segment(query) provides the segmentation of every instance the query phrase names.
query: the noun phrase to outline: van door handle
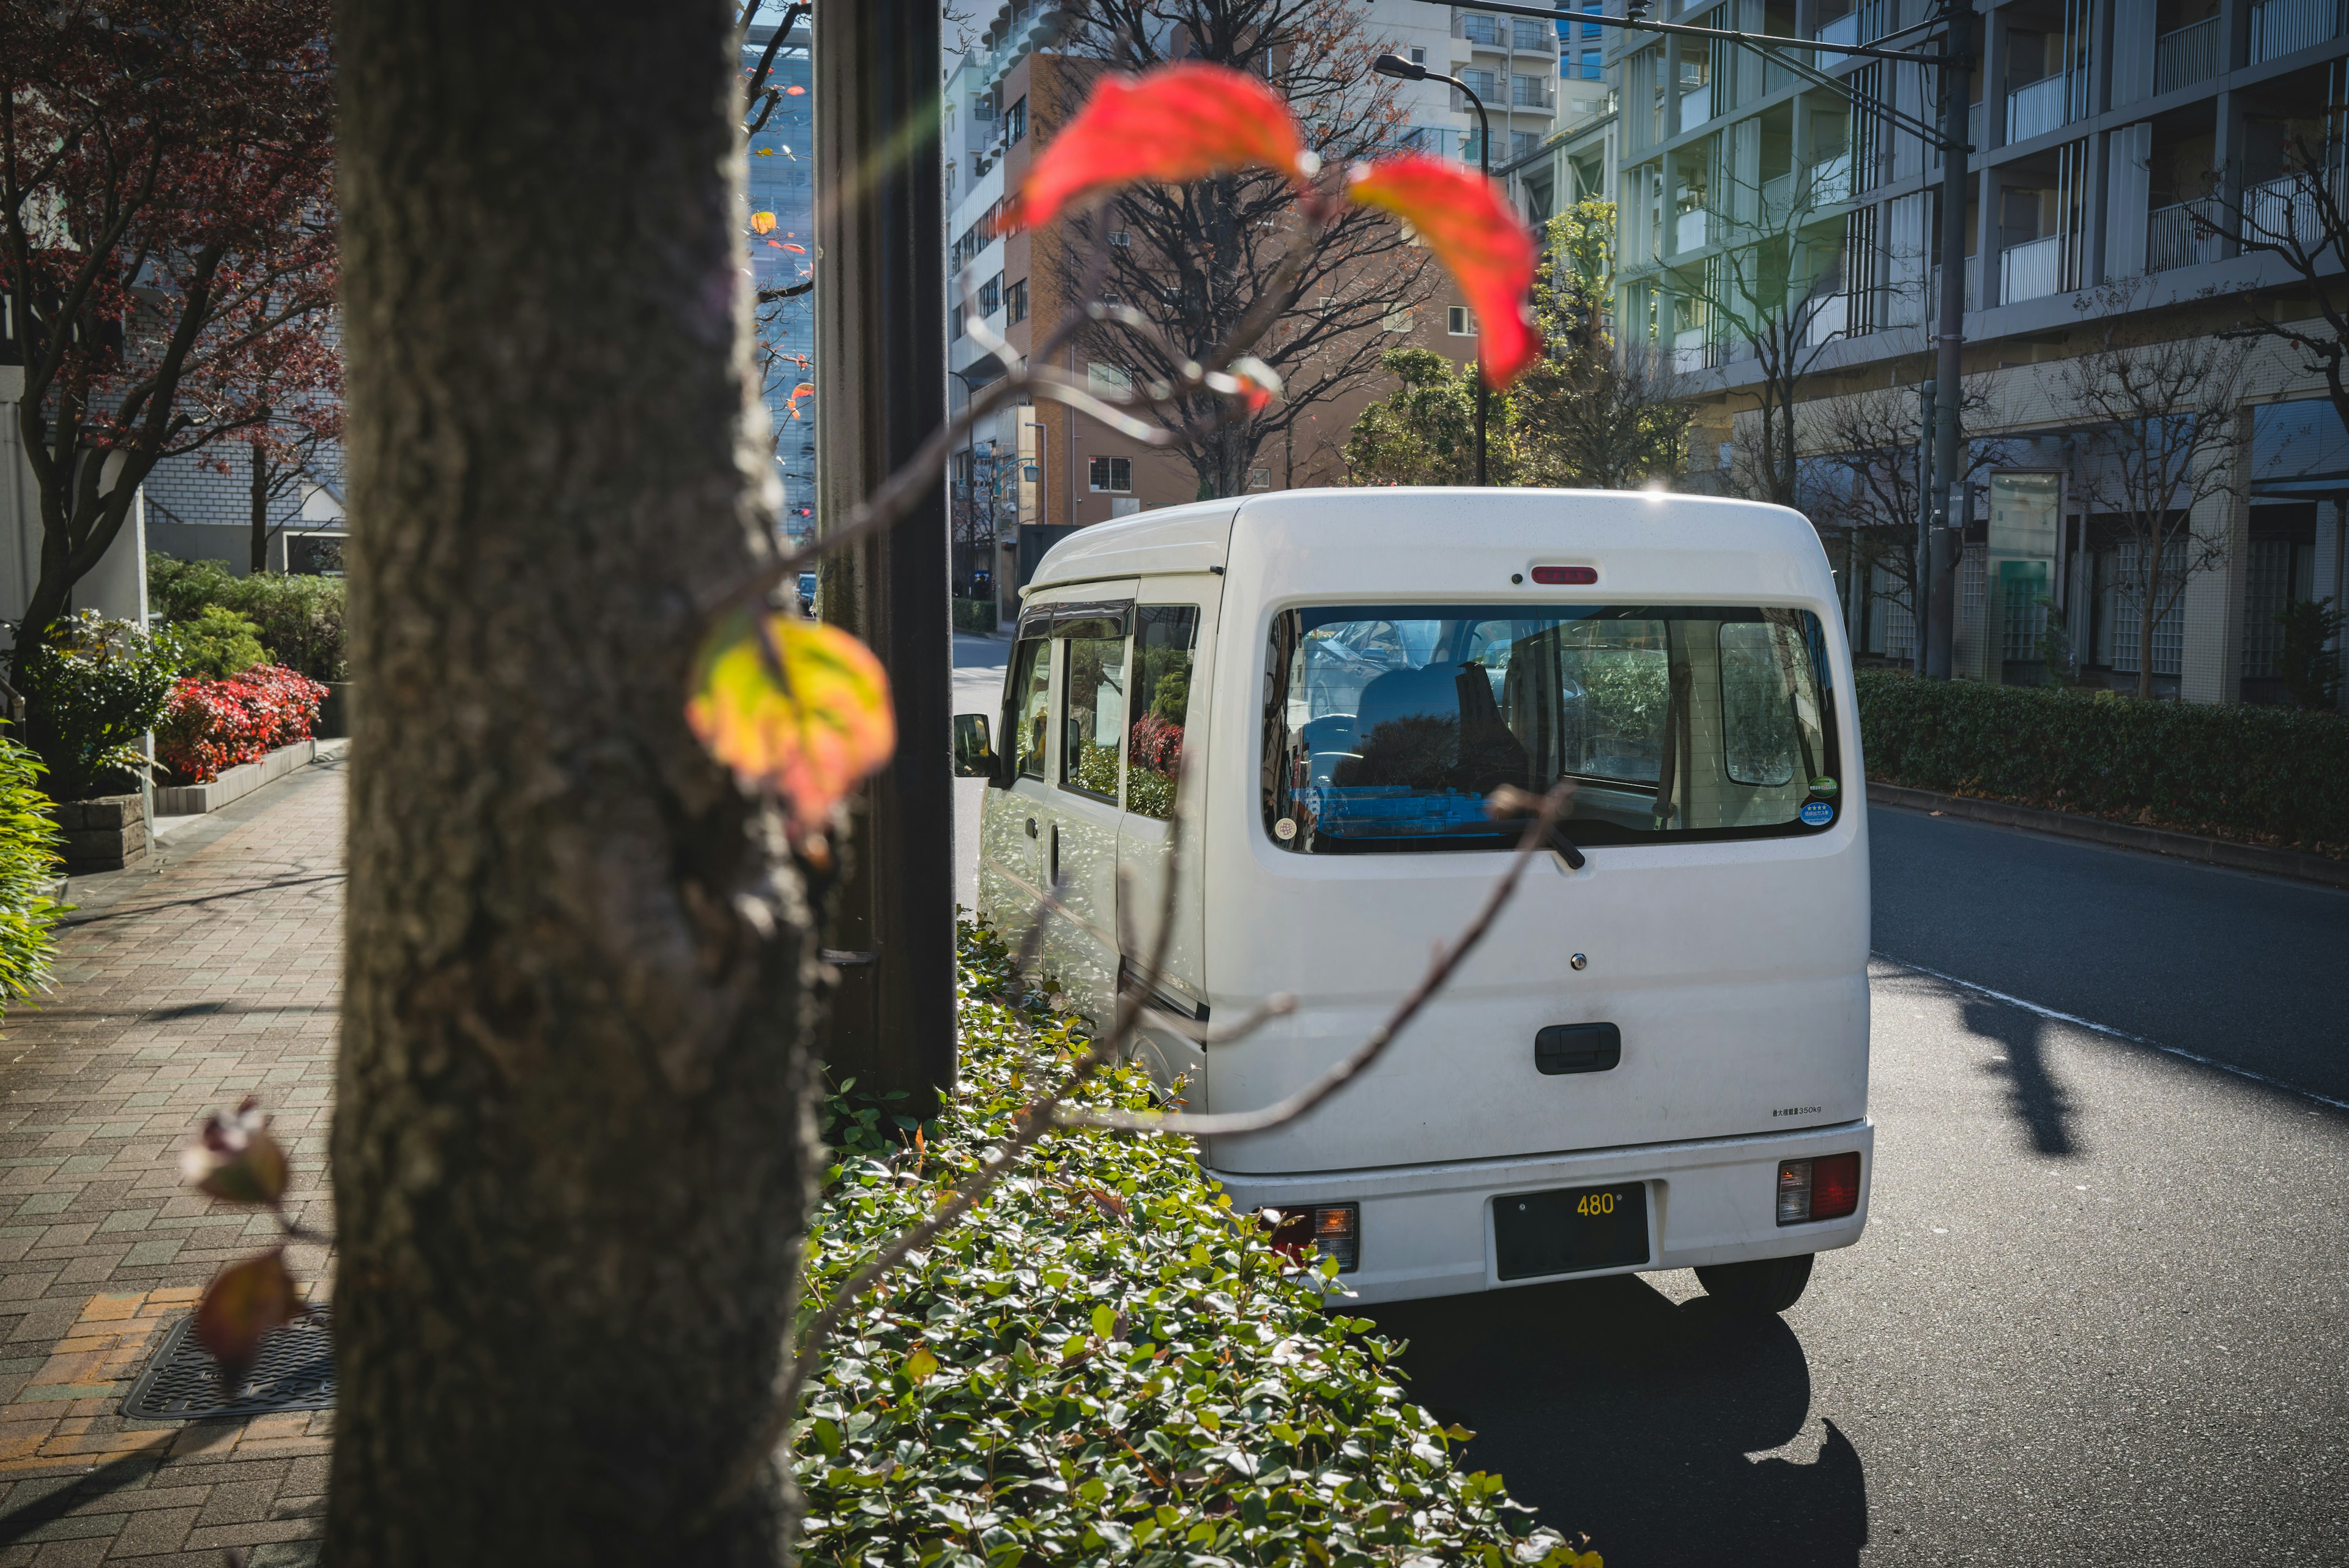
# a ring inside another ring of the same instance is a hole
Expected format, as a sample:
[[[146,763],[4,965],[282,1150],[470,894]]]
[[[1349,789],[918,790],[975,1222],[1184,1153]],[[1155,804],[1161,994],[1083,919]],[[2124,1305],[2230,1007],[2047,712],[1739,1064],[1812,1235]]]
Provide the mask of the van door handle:
[[[1031,817],[1026,820],[1026,833],[1031,839],[1035,839],[1040,835],[1036,820]]]
[[[1060,827],[1056,822],[1050,826],[1050,835],[1049,869],[1051,881],[1056,887],[1060,881],[1059,860]]]

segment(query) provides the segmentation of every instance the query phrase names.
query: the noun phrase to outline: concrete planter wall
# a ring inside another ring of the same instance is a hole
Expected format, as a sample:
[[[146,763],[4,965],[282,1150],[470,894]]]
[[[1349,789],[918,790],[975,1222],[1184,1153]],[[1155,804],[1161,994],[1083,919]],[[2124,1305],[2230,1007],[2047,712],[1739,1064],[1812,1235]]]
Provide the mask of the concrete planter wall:
[[[156,813],[160,816],[197,815],[214,811],[313,761],[316,753],[316,741],[305,741],[272,751],[259,762],[236,765],[223,771],[218,779],[208,784],[160,787],[155,790]]]
[[[119,869],[143,859],[149,847],[148,826],[142,796],[132,794],[55,804],[52,808],[64,834],[65,869],[71,875]]]

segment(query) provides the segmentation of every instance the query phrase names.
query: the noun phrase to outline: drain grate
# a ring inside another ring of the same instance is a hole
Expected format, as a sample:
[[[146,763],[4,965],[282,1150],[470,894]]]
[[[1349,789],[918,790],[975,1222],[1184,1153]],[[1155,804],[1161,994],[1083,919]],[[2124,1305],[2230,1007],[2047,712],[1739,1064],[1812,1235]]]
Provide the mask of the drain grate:
[[[320,1306],[264,1335],[247,1379],[233,1396],[224,1388],[216,1360],[191,1334],[192,1318],[181,1318],[167,1330],[159,1348],[133,1386],[121,1409],[125,1417],[150,1419],[191,1420],[333,1407],[336,1389],[329,1308]]]

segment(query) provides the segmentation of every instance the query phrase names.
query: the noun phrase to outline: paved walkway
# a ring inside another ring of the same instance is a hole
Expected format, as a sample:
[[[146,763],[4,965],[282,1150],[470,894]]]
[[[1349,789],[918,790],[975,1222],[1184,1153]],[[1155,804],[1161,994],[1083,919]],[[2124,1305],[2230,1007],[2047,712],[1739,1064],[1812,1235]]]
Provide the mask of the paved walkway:
[[[174,836],[156,865],[74,881],[69,897],[81,907],[61,940],[55,991],[43,1006],[13,1009],[0,1033],[0,1564],[222,1563],[226,1547],[249,1548],[254,1568],[314,1563],[326,1484],[329,1413],[185,1423],[128,1420],[116,1413],[162,1329],[184,1313],[221,1263],[253,1251],[274,1229],[268,1220],[215,1206],[181,1187],[175,1157],[206,1111],[259,1093],[295,1159],[294,1194],[303,1220],[322,1231],[332,1224],[323,1180],[340,971],[345,789],[338,762],[305,768]],[[288,1254],[298,1276],[323,1284],[325,1255],[305,1246]]]

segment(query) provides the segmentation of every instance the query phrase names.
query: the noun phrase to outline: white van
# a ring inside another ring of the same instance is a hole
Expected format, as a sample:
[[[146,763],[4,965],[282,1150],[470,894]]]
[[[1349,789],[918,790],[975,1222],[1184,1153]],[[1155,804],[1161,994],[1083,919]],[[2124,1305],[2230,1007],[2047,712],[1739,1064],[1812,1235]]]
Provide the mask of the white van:
[[[1080,531],[1050,550],[1025,595],[1000,714],[957,719],[957,771],[988,775],[980,849],[980,913],[1018,930],[1055,877],[1066,887],[1040,964],[1080,1009],[1099,1019],[1152,950],[1164,898],[1174,766],[1191,753],[1170,960],[1155,988],[1159,1009],[1208,1024],[1289,992],[1297,1011],[1239,1042],[1208,1045],[1154,1030],[1138,1052],[1194,1111],[1256,1110],[1299,1088],[1361,1044],[1506,871],[1518,828],[1489,820],[1483,801],[1496,785],[1576,785],[1563,848],[1542,851],[1485,941],[1369,1072],[1288,1126],[1202,1144],[1201,1160],[1239,1209],[1280,1210],[1290,1239],[1337,1255],[1345,1284],[1371,1303],[1577,1276],[1694,1266],[1708,1292],[1747,1310],[1782,1311],[1801,1294],[1815,1252],[1856,1242],[1865,1223],[1874,1135],[1868,1115],[1869,887],[1865,794],[1848,655],[1827,560],[1800,514],[1764,504],[1661,493],[1402,488],[1297,491],[1173,508]]]

